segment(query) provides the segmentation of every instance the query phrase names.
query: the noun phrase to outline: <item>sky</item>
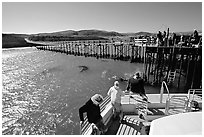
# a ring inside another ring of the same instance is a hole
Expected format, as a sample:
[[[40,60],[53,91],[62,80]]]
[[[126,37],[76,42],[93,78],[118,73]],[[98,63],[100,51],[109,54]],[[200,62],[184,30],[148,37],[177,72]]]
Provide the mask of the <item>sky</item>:
[[[45,33],[69,30],[82,30],[93,29],[110,31],[114,31],[122,33],[133,32],[145,31],[150,32],[155,32],[167,30],[168,27],[171,32],[179,32],[192,31],[193,29],[202,30],[202,2],[2,2],[2,33],[34,34],[39,33]]]

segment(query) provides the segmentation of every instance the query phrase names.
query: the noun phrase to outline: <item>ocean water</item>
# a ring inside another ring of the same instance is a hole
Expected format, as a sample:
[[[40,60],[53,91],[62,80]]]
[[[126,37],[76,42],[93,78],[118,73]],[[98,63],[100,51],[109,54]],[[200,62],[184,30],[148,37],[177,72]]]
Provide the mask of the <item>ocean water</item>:
[[[69,55],[48,51],[44,51],[33,48],[19,48],[17,49],[3,49],[2,52],[2,134],[17,134],[24,134],[39,135],[43,134],[68,135],[79,135],[79,119],[78,110],[90,97],[96,93],[99,93],[105,97],[109,88],[112,86],[115,80],[121,77],[128,78],[136,71],[144,69],[144,64],[132,63],[125,61],[117,61],[109,59],[97,59],[93,57],[84,57]],[[159,92],[159,90],[156,90],[150,87],[146,87],[146,93]],[[121,81],[120,86],[122,90],[125,90],[126,82]]]

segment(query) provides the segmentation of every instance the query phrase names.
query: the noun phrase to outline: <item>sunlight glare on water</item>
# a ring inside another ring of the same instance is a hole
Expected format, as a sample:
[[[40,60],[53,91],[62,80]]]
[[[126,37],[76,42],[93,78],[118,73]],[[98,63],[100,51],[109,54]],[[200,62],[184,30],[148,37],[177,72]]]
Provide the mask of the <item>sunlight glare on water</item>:
[[[120,77],[129,78],[136,70],[144,68],[142,64],[132,64],[126,61],[116,61],[109,59],[99,59],[88,57],[88,58],[62,54],[49,51],[41,51],[34,48],[22,48],[18,49],[7,49],[2,51],[2,80],[3,84],[2,91],[2,134],[6,135],[7,134],[30,134],[34,135],[47,134],[58,134],[56,135],[65,134],[63,135],[79,134],[79,123],[78,110],[90,97],[96,93],[100,93],[105,97],[109,88],[110,88],[115,80]],[[126,82],[121,82],[120,86],[124,90],[126,86]],[[87,68],[82,71],[84,65]]]

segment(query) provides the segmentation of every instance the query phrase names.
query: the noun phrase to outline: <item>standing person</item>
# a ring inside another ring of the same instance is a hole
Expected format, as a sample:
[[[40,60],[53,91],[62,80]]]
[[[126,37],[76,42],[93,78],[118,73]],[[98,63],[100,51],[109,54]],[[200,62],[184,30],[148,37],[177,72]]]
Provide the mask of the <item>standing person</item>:
[[[121,102],[121,97],[125,95],[125,91],[124,93],[119,87],[119,82],[117,81],[115,81],[114,84],[109,90],[107,94],[109,96],[111,96],[111,103],[113,107],[114,118],[116,118],[119,113],[120,122],[119,120],[120,124],[123,118],[123,112]]]
[[[163,38],[166,38],[166,31],[164,31],[163,34]]]
[[[199,42],[199,37],[198,33],[196,29],[194,29],[193,36],[193,42],[191,43],[196,44],[200,43]]]
[[[159,30],[157,36],[158,46],[162,46],[163,41],[162,36],[162,34]]]
[[[163,33],[163,44],[161,45],[166,46],[167,45],[167,41],[166,32],[165,30]]]
[[[128,84],[126,88],[127,91],[135,93],[140,95],[140,97],[141,95],[144,101],[147,101],[147,97],[145,93],[144,84],[144,80],[141,78],[140,73],[138,70],[128,81]]]
[[[90,98],[79,110],[80,121],[80,125],[83,124],[84,120],[83,113],[87,113],[88,122],[90,123],[94,123],[95,125],[91,126],[94,127],[96,126],[102,133],[106,132],[104,123],[102,117],[100,113],[100,108],[99,104],[102,103],[103,99],[102,95],[98,94],[96,94]]]
[[[202,38],[201,36],[198,44],[198,47],[201,48],[202,46]]]
[[[174,34],[173,32],[173,46],[177,45],[176,44],[176,37],[177,37],[175,32]]]

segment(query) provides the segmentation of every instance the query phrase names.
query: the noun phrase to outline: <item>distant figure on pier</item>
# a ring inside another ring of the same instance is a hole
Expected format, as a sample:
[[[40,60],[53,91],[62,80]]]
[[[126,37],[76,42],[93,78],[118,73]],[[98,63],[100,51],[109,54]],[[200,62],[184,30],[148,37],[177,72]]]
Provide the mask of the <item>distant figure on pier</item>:
[[[173,46],[175,46],[176,42],[176,33],[173,33],[173,39],[172,37],[173,41]]]
[[[92,127],[93,131],[97,128],[97,130],[101,131],[102,133],[106,132],[107,128],[106,130],[105,127],[102,117],[100,113],[100,108],[99,104],[103,102],[103,98],[102,95],[98,94],[96,94],[90,98],[79,110],[80,122],[80,127],[83,124],[84,120],[84,118],[83,113],[87,113],[88,122],[91,123],[92,123]]]
[[[201,48],[202,46],[202,38],[201,36],[198,44],[198,47]]]
[[[113,107],[113,111],[114,117],[115,119],[118,115],[120,119],[119,123],[120,121],[120,124],[123,118],[123,112],[121,102],[121,97],[125,95],[125,92],[120,89],[119,86],[119,82],[117,81],[115,81],[114,84],[109,90],[107,94],[107,95],[111,97],[111,103]]]
[[[144,87],[144,80],[141,78],[140,73],[142,73],[138,71],[128,80],[128,84],[126,90],[130,92],[138,94],[143,97],[143,100],[147,101],[147,98]]]
[[[166,37],[166,31],[164,31],[163,34],[163,41]]]
[[[161,46],[163,42],[162,43],[163,40],[162,35],[163,34],[159,31],[157,35],[157,40],[158,46]]]
[[[167,36],[166,31],[164,31],[163,36],[163,44],[162,45],[166,47],[167,45]]]
[[[199,37],[198,33],[196,29],[194,29],[193,35],[191,39],[191,43],[194,44],[198,44],[199,42]]]
[[[187,46],[187,41],[185,41],[184,36],[185,35],[181,35],[180,38],[180,42],[178,43],[179,47],[186,46]]]

